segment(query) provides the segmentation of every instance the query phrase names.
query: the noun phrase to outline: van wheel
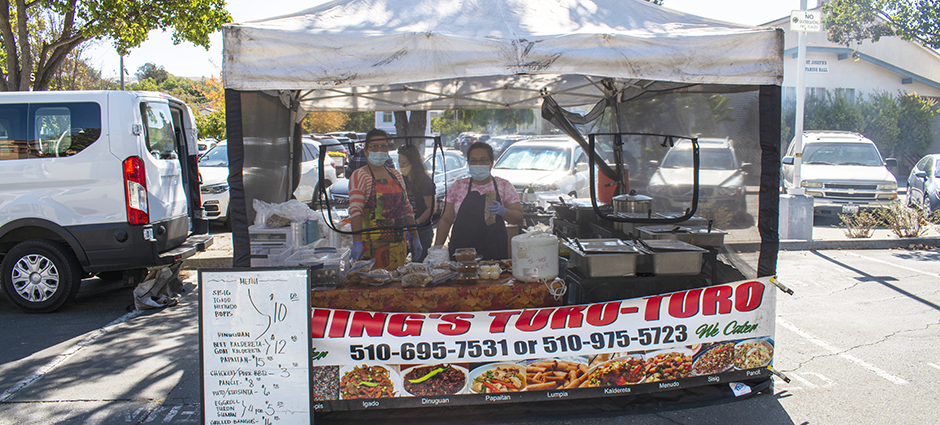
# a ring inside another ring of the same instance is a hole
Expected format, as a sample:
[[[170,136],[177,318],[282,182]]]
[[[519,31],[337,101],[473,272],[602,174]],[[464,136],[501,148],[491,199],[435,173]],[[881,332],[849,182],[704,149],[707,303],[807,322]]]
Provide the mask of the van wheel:
[[[15,246],[8,252],[0,266],[3,290],[7,297],[18,307],[28,312],[37,313],[45,313],[54,311],[75,297],[80,287],[82,268],[72,252],[61,244],[50,240],[37,239],[22,242]]]

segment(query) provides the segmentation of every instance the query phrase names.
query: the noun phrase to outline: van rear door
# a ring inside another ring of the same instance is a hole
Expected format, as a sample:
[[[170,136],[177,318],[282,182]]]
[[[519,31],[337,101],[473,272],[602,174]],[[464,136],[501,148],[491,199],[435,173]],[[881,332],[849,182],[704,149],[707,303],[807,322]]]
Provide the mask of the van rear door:
[[[140,115],[143,126],[142,130],[144,155],[142,159],[145,164],[150,222],[154,228],[154,235],[158,241],[158,249],[161,251],[179,244],[186,239],[190,231],[189,208],[183,179],[180,155],[186,156],[186,152],[178,152],[179,145],[173,122],[173,115],[166,99],[146,98],[139,102]]]

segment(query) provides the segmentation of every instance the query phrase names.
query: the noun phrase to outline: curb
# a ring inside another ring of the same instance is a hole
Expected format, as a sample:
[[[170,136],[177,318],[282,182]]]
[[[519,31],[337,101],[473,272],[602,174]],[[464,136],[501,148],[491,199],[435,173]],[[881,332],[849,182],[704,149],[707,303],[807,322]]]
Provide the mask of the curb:
[[[868,239],[824,240],[813,241],[793,240],[780,241],[778,249],[782,251],[817,250],[853,250],[876,249],[906,248],[912,245],[920,245],[932,247],[940,247],[940,237],[922,237],[920,238]],[[726,248],[739,252],[756,252],[760,250],[760,242],[745,242],[741,243],[725,243]]]
[[[203,257],[191,257],[183,261],[182,269],[194,270],[200,268],[231,268],[233,263],[233,256],[205,256]]]

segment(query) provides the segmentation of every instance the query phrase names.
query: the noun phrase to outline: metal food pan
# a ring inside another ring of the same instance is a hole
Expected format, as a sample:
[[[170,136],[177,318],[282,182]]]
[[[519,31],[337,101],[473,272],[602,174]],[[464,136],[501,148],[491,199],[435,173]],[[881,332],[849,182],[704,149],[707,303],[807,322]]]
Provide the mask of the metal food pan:
[[[686,226],[664,225],[658,225],[656,226],[647,226],[637,227],[641,234],[641,237],[645,240],[667,240],[680,241],[701,247],[721,247],[725,236],[727,232],[713,228],[710,232],[707,226]]]
[[[565,243],[570,251],[570,258],[571,266],[579,270],[583,274],[588,277],[614,277],[635,276],[638,257],[644,256],[642,252],[638,251],[631,246],[629,251],[613,251],[601,253],[597,251],[593,251],[586,253],[573,244]]]
[[[649,240],[642,242],[645,249],[650,252],[650,262],[642,265],[649,268],[645,270],[641,266],[641,271],[650,271],[656,275],[695,275],[701,272],[703,256],[708,250],[680,241],[660,240]]]

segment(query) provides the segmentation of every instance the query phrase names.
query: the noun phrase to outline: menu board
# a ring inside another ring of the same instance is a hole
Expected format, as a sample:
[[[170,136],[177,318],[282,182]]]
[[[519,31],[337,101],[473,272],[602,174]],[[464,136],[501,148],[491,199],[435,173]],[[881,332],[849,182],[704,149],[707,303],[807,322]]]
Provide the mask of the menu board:
[[[201,370],[202,414],[205,425],[245,423],[268,425],[278,424],[312,423],[310,358],[311,344],[308,269],[200,269],[199,274],[199,319]]]

